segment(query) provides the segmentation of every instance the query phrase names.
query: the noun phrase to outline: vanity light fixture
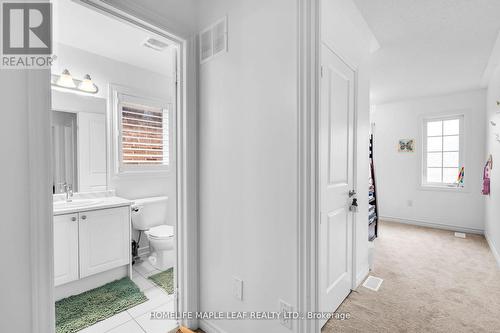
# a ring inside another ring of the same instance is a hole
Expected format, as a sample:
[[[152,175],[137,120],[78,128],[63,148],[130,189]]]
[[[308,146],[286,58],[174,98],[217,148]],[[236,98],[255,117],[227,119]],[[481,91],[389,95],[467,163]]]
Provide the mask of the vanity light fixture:
[[[94,93],[94,94],[98,92],[98,90],[97,86],[93,83],[91,78],[89,74],[86,74],[81,82],[78,87],[79,90],[90,93]]]
[[[57,75],[53,74],[52,77],[52,86],[56,88],[62,88],[65,90],[69,90],[82,93],[92,94],[96,94],[99,90],[97,86],[93,82],[89,74],[86,74],[82,80],[75,79],[70,73],[68,69],[65,69],[61,75]]]
[[[59,77],[56,82],[56,85],[66,88],[76,88],[76,85],[73,78],[68,69],[65,69]]]

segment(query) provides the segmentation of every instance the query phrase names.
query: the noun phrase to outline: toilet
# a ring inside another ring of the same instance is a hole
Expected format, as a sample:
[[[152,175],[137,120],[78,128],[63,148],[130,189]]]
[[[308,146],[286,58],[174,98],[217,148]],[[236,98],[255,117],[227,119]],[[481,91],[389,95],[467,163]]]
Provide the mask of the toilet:
[[[175,248],[174,231],[174,227],[167,224],[167,209],[168,197],[154,197],[150,198],[133,200],[131,219],[133,228],[139,231],[143,231],[147,237],[150,245],[151,253],[148,259],[153,266],[160,271],[164,271],[174,266],[175,261],[174,246]]]

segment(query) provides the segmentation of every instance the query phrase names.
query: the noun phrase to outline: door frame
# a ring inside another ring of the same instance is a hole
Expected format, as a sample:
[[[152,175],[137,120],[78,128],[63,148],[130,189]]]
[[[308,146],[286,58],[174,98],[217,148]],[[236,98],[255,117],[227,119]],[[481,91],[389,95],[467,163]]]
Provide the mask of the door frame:
[[[357,198],[357,143],[357,121],[358,75],[358,68],[348,61],[337,52],[324,42],[321,42],[321,54],[323,54],[323,48],[325,48],[340,60],[353,74],[353,102],[352,125],[352,141],[351,146],[352,154],[352,161],[349,166],[350,170],[352,173],[352,188],[348,189],[356,192],[354,198]],[[356,219],[357,214],[354,212],[349,212],[348,219],[348,223],[351,223],[351,258],[350,262],[351,266],[351,280],[350,289],[354,290],[356,287]],[[320,193],[321,189],[320,184],[320,166],[319,162],[320,156],[318,151],[318,158],[317,171],[318,177],[317,181],[318,197],[318,208],[317,212],[319,220],[321,217],[321,210]],[[320,71],[320,82],[319,93],[321,94],[321,82],[324,68],[322,59],[321,58]],[[317,243],[318,258],[320,254],[320,236],[318,233]],[[318,266],[318,284],[320,280],[321,269]],[[320,134],[318,130],[317,136],[319,148]],[[318,113],[321,113],[321,95],[320,96],[320,103]],[[324,290],[319,290],[320,294],[324,292]],[[318,121],[320,120],[320,116],[318,114]],[[319,288],[323,287],[319,283]],[[321,230],[318,226],[318,232]],[[321,301],[321,295],[320,297],[319,301]]]
[[[142,10],[138,7],[130,13],[107,4],[101,0],[71,0],[104,14],[168,38],[179,45],[178,70],[177,113],[177,238],[180,243],[177,249],[177,292],[178,312],[198,312],[198,269],[199,265],[198,250],[198,219],[197,120],[197,94],[196,37],[189,32],[185,32],[175,35],[160,27],[151,23],[155,18],[141,19],[149,17],[150,13]],[[30,189],[29,193],[30,217],[31,260],[32,332],[51,333],[55,331],[53,273],[53,224],[51,180],[50,143],[50,117],[51,103],[50,70],[28,70],[26,74],[28,82],[26,96],[28,104],[29,172]],[[197,319],[181,319],[180,324],[197,329]],[[175,31],[183,31],[183,27],[178,27]]]
[[[319,172],[318,153],[319,132],[318,128],[320,101],[321,61],[321,0],[298,0],[298,119],[298,213],[297,231],[298,235],[298,250],[297,275],[298,279],[297,312],[304,314],[318,312],[320,299],[319,268],[319,189],[318,182]],[[354,92],[353,175],[353,188],[357,191],[357,178],[358,168],[357,164],[358,102],[358,68],[338,51],[332,50],[344,63],[354,71],[355,86]],[[356,237],[356,214],[352,214],[352,289],[357,288],[356,251],[357,246]],[[320,332],[319,320],[299,320],[295,332]]]

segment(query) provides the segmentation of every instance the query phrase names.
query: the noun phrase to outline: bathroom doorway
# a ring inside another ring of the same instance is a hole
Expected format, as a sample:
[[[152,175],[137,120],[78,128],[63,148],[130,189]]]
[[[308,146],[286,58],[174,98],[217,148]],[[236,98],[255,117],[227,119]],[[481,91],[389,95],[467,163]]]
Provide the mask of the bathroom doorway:
[[[187,238],[187,207],[194,204],[186,193],[186,175],[188,171],[186,152],[188,133],[185,116],[186,106],[184,102],[186,69],[185,65],[186,41],[98,1],[54,1],[54,32],[56,60],[52,68],[52,124],[62,117],[72,121],[74,131],[68,132],[64,126],[59,130],[58,147],[73,147],[73,149],[53,149],[64,161],[73,161],[72,174],[61,172],[54,184],[54,267],[57,332],[116,332],[140,330],[147,332],[165,332],[176,328],[179,323],[176,318],[164,316],[188,305],[179,298],[179,289],[188,290],[187,286],[178,282],[187,280],[186,260],[177,260],[186,257],[180,240]]]

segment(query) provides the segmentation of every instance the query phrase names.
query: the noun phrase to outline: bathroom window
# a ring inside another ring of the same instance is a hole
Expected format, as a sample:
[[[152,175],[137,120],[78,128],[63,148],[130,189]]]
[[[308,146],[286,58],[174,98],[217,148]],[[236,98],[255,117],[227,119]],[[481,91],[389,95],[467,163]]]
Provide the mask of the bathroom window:
[[[170,164],[171,125],[170,120],[171,117],[169,104],[156,100],[118,93],[116,101],[116,129],[117,134],[115,144],[116,149],[117,169],[117,173],[130,173],[155,172],[168,171]]]
[[[457,188],[464,184],[458,184],[458,179],[459,173],[464,164],[463,139],[463,127],[464,117],[462,116],[455,116],[436,118],[424,119],[423,124],[423,182],[422,186]]]

